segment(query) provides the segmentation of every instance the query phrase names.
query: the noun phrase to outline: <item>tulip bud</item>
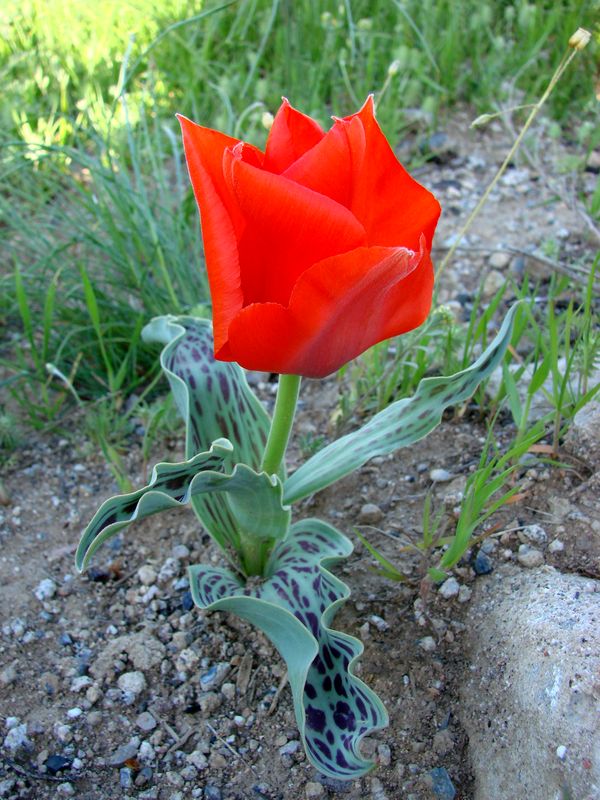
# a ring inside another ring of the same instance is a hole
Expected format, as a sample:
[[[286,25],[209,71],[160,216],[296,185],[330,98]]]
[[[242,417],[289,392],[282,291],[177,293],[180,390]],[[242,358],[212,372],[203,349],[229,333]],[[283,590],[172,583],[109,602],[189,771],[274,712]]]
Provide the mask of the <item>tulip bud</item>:
[[[392,77],[398,73],[400,69],[401,65],[400,59],[396,59],[389,65],[388,70],[388,76]]]
[[[261,123],[268,132],[271,128],[274,121],[274,117],[271,112],[265,111],[261,117]]]
[[[570,47],[576,50],[581,50],[585,48],[589,42],[591,38],[591,33],[587,30],[580,27],[576,31],[570,38],[568,43]]]

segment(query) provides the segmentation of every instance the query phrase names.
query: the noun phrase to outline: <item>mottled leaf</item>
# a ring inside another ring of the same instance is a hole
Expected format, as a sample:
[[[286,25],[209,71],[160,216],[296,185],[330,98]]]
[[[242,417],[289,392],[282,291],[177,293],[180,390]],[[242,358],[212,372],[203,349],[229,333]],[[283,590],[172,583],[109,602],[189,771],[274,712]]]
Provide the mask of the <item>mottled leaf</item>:
[[[76,555],[76,564],[79,569],[84,569],[99,546],[129,524],[168,509],[185,505],[197,497],[210,492],[221,496],[236,527],[233,538],[229,539],[222,538],[219,543],[226,552],[228,544],[236,553],[240,551],[240,530],[249,539],[267,544],[269,549],[275,541],[284,537],[289,527],[290,509],[281,505],[282,486],[278,477],[256,472],[242,463],[235,466],[231,473],[223,471],[225,462],[230,459],[233,447],[229,441],[221,439],[213,443],[209,451],[197,455],[188,461],[177,463],[159,463],[154,468],[148,485],[134,492],[112,497],[103,503],[83,533]]]
[[[514,318],[520,303],[516,303],[509,311],[496,337],[476,361],[468,368],[451,376],[425,378],[420,383],[414,396],[395,402],[377,414],[361,428],[335,441],[314,455],[294,472],[284,483],[284,503],[292,503],[324,488],[360,467],[368,460],[376,456],[382,456],[420,440],[438,425],[445,408],[463,401],[470,397],[480,383],[499,365],[510,342]]]
[[[177,405],[186,425],[186,455],[188,459],[208,449],[213,441],[221,437],[227,438],[234,445],[233,452],[224,461],[224,471],[230,471],[240,462],[259,470],[270,426],[269,416],[248,385],[243,370],[235,363],[216,361],[213,352],[212,326],[208,320],[184,316],[178,317],[164,316],[153,319],[142,331],[143,340],[162,342],[165,346],[160,356],[161,365],[168,379]],[[217,542],[232,541],[236,535],[236,522],[223,495],[203,495],[193,497],[192,506],[205,527]]]
[[[353,664],[363,651],[362,645],[355,637],[330,629],[336,611],[349,595],[349,588],[326,569],[351,553],[352,546],[349,540],[334,528],[319,520],[311,519],[294,523],[284,541],[277,544],[271,556],[264,581],[259,584],[247,585],[231,571],[207,566],[190,567],[191,592],[196,604],[203,609],[232,611],[262,629],[269,637],[286,661],[297,722],[306,752],[312,763],[322,772],[333,777],[346,780],[357,778],[369,771],[374,765],[359,754],[362,737],[387,725],[387,714],[380,700],[353,672]]]

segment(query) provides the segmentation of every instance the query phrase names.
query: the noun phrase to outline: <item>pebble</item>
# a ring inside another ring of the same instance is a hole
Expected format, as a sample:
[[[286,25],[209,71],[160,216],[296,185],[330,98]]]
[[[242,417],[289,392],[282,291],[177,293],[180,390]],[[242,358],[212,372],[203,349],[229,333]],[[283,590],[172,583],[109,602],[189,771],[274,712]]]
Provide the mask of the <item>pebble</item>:
[[[74,693],[78,693],[82,691],[92,685],[92,681],[90,677],[86,676],[79,676],[74,678],[70,686],[70,691]]]
[[[489,265],[493,268],[499,270],[503,269],[508,266],[511,260],[511,254],[506,252],[501,251],[497,251],[492,254],[488,260]]]
[[[518,531],[518,537],[521,542],[536,545],[542,545],[546,543],[548,538],[546,531],[538,524],[532,524],[523,527],[522,529]]]
[[[119,770],[119,781],[121,788],[126,789],[130,789],[133,785],[133,773],[130,767],[124,767]]]
[[[548,546],[548,551],[553,554],[564,551],[564,543],[558,539],[553,539]]]
[[[436,732],[433,739],[433,749],[436,754],[441,756],[445,756],[454,749],[454,740],[450,731],[446,728]]]
[[[146,689],[146,680],[144,674],[140,671],[125,672],[118,678],[118,687],[123,693],[124,702],[129,705],[133,703],[139,694],[140,694]]]
[[[450,577],[442,583],[437,592],[445,599],[450,599],[458,596],[460,589],[460,585],[455,577]]]
[[[140,741],[138,737],[133,737],[129,742],[117,748],[107,762],[108,766],[117,767],[123,766],[128,761],[136,757],[140,745]]]
[[[222,793],[219,787],[218,787],[213,784],[207,784],[204,789],[204,800],[222,800]]]
[[[453,474],[446,470],[441,468],[433,468],[429,473],[430,479],[434,482],[446,482],[450,481],[454,477]]]
[[[430,770],[429,775],[432,781],[432,789],[435,797],[441,800],[453,800],[456,796],[456,790],[445,767],[438,767]]]
[[[211,667],[207,672],[201,675],[200,680],[200,686],[203,691],[209,691],[214,688],[221,685],[230,671],[231,667],[228,662],[219,662]]]
[[[436,642],[434,638],[430,636],[426,636],[418,640],[418,644],[424,651],[429,652],[433,652],[436,648]]]
[[[563,745],[561,745],[556,748],[556,755],[560,760],[564,760],[566,756],[567,751],[567,747]]]
[[[56,583],[52,580],[47,578],[42,580],[38,585],[34,591],[36,598],[41,602],[51,599],[55,596],[57,589]]]
[[[389,746],[385,744],[380,744],[377,748],[377,760],[380,765],[385,767],[390,766],[391,762],[391,750]]]
[[[381,617],[374,614],[369,617],[369,622],[375,626],[378,631],[383,632],[387,631],[390,627],[388,623]]]
[[[491,573],[493,570],[493,561],[481,548],[477,553],[473,562],[473,569],[477,575],[485,575]]]
[[[68,725],[62,724],[55,724],[53,729],[55,738],[59,741],[63,743],[67,743],[72,740],[73,736],[71,729]]]
[[[312,781],[308,781],[305,787],[305,795],[307,800],[311,800],[314,798],[318,798],[323,796],[325,790],[321,784]]]
[[[142,741],[139,748],[138,754],[137,754],[140,761],[146,764],[152,763],[155,759],[156,756],[154,748],[150,742],[146,741]]]
[[[489,298],[497,293],[506,283],[506,277],[498,270],[494,269],[489,272],[484,281],[482,291],[484,296]]]
[[[4,747],[8,750],[14,753],[21,748],[28,748],[31,744],[27,736],[27,724],[23,723],[10,728],[9,732],[4,739]]]
[[[384,514],[380,507],[372,503],[365,503],[360,510],[358,520],[359,524],[370,525],[374,525],[383,520]]]
[[[465,585],[461,585],[460,588],[457,599],[459,603],[463,604],[468,602],[472,595],[472,591],[469,587]]]
[[[198,771],[202,771],[208,768],[208,761],[205,754],[199,750],[195,750],[187,756],[186,760],[195,767]]]
[[[379,779],[375,777],[372,777],[370,782],[371,794],[371,800],[387,800],[387,796],[384,789],[383,785]]]
[[[73,707],[66,712],[67,717],[70,719],[75,719],[79,717],[83,714],[83,710],[81,708],[77,707]]]
[[[179,560],[175,558],[167,558],[163,564],[158,574],[157,578],[159,583],[165,583],[177,577],[180,571],[181,566]]]
[[[73,763],[71,759],[57,754],[55,754],[48,757],[44,763],[45,768],[50,775],[54,776],[62,770],[70,768]]]
[[[63,796],[67,797],[71,797],[75,795],[75,790],[73,786],[70,782],[60,783],[57,787],[57,793]]]
[[[17,678],[17,672],[16,665],[13,663],[3,669],[0,673],[0,685],[5,686],[9,686],[16,682]]]
[[[172,554],[175,559],[185,559],[189,557],[190,553],[189,548],[183,544],[175,545],[172,550]]]
[[[286,744],[279,748],[280,755],[292,755],[297,752],[300,747],[300,740],[289,740]]]
[[[153,775],[153,771],[149,766],[144,766],[139,772],[136,776],[134,783],[136,787],[140,788],[146,786],[151,782]]]
[[[147,586],[151,586],[156,582],[157,578],[157,573],[150,565],[144,565],[138,570],[137,574],[138,578],[143,585]]]
[[[541,566],[544,562],[544,557],[542,552],[525,544],[521,544],[518,551],[517,558],[518,562],[523,566],[527,568],[533,568]]]
[[[144,710],[136,719],[136,726],[146,733],[156,729],[157,723],[155,719],[150,712]]]

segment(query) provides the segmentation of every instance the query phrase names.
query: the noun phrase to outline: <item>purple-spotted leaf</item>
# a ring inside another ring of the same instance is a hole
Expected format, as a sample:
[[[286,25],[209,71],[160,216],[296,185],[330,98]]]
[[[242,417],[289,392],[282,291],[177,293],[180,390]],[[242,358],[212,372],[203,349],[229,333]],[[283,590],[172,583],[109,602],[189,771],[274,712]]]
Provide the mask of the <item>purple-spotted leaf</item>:
[[[445,408],[459,403],[470,397],[480,383],[499,365],[510,342],[515,315],[520,303],[515,303],[508,312],[498,333],[492,342],[471,366],[451,376],[426,378],[421,381],[414,396],[394,402],[377,414],[361,428],[335,441],[318,452],[297,469],[284,483],[284,502],[291,504],[322,489],[357,469],[372,457],[385,455],[420,440],[438,425]]]
[[[239,462],[259,471],[270,425],[269,416],[248,385],[243,370],[235,363],[216,361],[214,357],[212,327],[208,320],[185,316],[164,316],[153,319],[142,331],[144,341],[165,343],[160,359],[161,365],[167,377],[178,408],[186,426],[186,456],[189,460],[198,453],[206,451],[214,440],[225,436],[233,445],[232,453],[224,459],[224,469],[230,471]],[[193,497],[192,506],[207,530],[220,545],[223,538],[232,541],[237,534],[237,522],[232,516],[223,495],[203,495]],[[282,470],[279,477],[285,477]]]
[[[218,543],[230,557],[235,553],[243,555],[246,543],[250,542],[258,560],[264,559],[276,541],[284,537],[289,527],[290,509],[281,505],[282,486],[278,477],[256,472],[244,464],[237,464],[230,473],[223,470],[234,448],[228,440],[221,439],[214,442],[209,451],[197,455],[188,461],[177,463],[159,463],[154,468],[148,485],[134,492],[110,498],[102,504],[83,533],[76,555],[76,566],[81,570],[87,567],[92,556],[101,544],[131,523],[171,508],[182,506],[207,492],[220,497],[236,527],[233,538],[226,538],[219,534]]]
[[[247,585],[232,571],[208,566],[190,567],[190,583],[193,600],[202,609],[231,611],[262,629],[275,645],[286,662],[297,722],[306,752],[312,763],[326,775],[345,780],[357,778],[369,771],[374,765],[360,754],[360,742],[364,736],[387,725],[387,714],[380,700],[353,672],[353,664],[363,651],[363,645],[355,638],[330,628],[336,612],[349,595],[349,588],[326,569],[351,553],[352,545],[346,537],[330,525],[315,519],[308,519],[292,524],[287,538],[276,545],[269,560],[263,582]]]

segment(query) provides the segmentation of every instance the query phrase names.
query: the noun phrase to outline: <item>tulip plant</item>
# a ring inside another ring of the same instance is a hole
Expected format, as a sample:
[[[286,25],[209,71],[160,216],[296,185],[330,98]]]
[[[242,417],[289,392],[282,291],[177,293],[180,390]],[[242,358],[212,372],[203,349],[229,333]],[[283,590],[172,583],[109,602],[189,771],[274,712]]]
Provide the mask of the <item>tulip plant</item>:
[[[379,129],[370,97],[359,113],[336,121],[328,132],[284,101],[272,125],[265,151],[181,118],[186,158],[200,212],[213,309],[213,323],[190,316],[156,318],[144,328],[145,341],[162,343],[161,365],[186,426],[186,461],[156,464],[147,487],[105,501],[84,532],[75,559],[82,570],[100,545],[132,522],[188,503],[220,549],[227,566],[194,565],[188,570],[193,601],[203,610],[230,610],[264,630],[286,661],[297,723],[308,758],[322,773],[345,781],[362,776],[373,766],[360,752],[361,738],[387,724],[387,714],[379,698],[352,672],[363,647],[356,638],[331,628],[336,611],[349,596],[349,588],[328,570],[353,551],[347,536],[321,520],[300,518],[292,522],[293,505],[356,470],[372,457],[384,455],[422,439],[439,423],[444,408],[463,402],[500,363],[510,340],[515,309],[510,310],[498,334],[473,365],[452,376],[424,378],[413,397],[397,400],[357,430],[325,446],[289,475],[284,460],[302,377],[324,377],[375,343],[415,328],[428,316],[434,277],[429,251],[440,210],[436,199],[405,172]],[[272,419],[249,387],[242,368],[280,373],[278,393]],[[442,554],[436,575],[454,563]]]

